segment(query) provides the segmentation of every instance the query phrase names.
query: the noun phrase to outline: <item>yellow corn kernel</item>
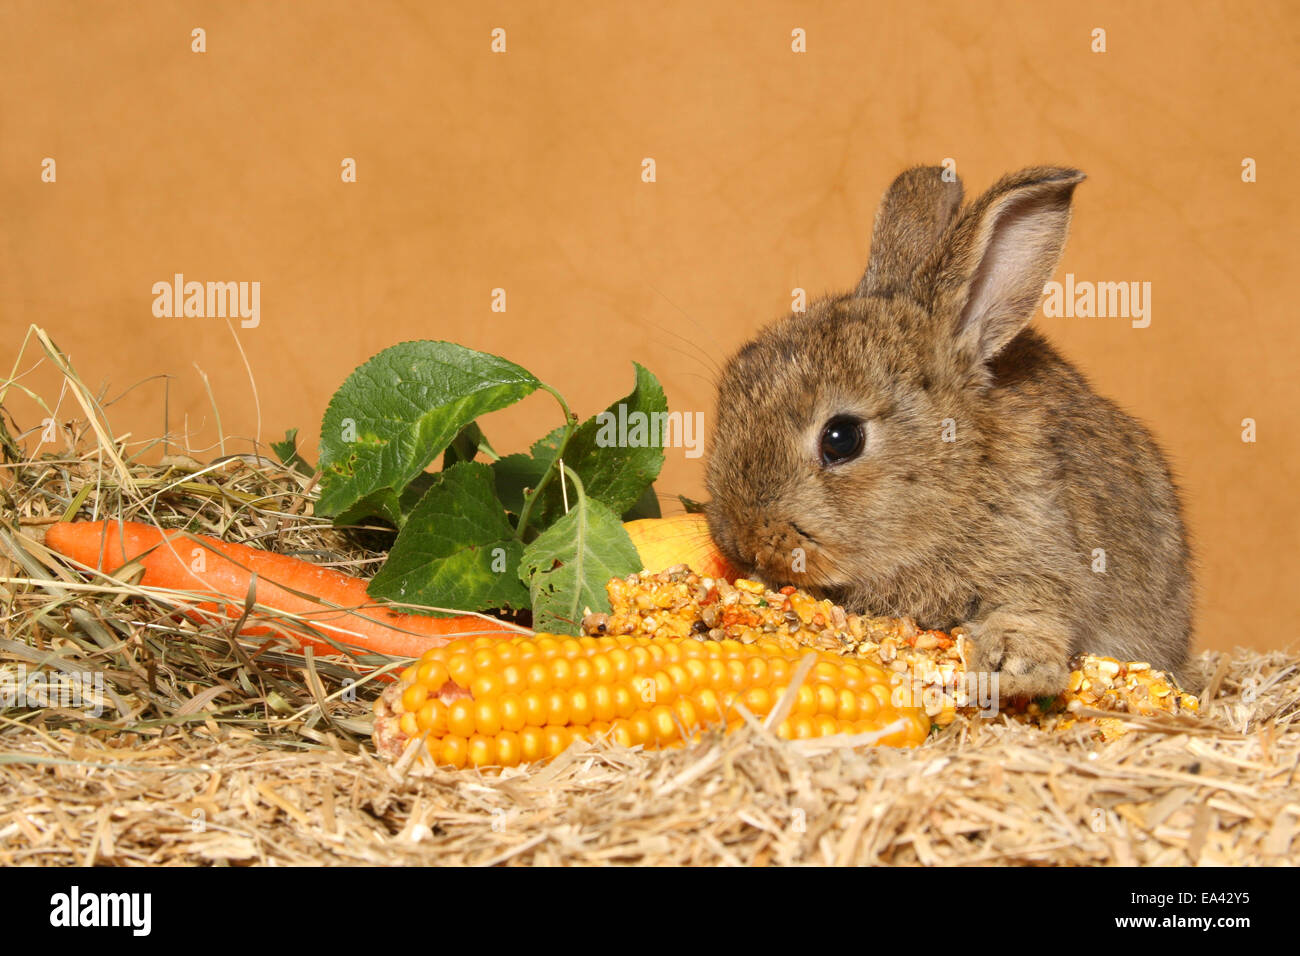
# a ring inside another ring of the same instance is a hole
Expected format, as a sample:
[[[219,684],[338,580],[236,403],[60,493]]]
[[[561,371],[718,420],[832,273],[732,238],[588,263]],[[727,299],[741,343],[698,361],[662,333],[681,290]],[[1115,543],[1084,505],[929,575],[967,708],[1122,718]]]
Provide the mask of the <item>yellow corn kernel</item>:
[[[504,731],[496,737],[496,764],[503,767],[513,767],[518,765],[521,759],[522,748],[518,733]]]
[[[427,700],[417,713],[416,718],[418,729],[430,733],[435,736],[441,736],[447,733],[447,723],[448,709],[445,703],[435,698],[431,700]]]
[[[712,726],[734,730],[744,724],[741,708],[761,721],[781,703],[806,654],[817,655],[775,732],[784,739],[803,739],[834,734],[890,731],[882,742],[896,746],[917,746],[929,732],[929,719],[920,709],[895,705],[889,676],[878,668],[831,653],[767,641],[746,645],[736,641],[704,642],[689,638],[620,635],[577,639],[541,634],[533,636],[464,639],[424,655],[380,700],[377,719],[397,729],[383,736],[397,744],[422,735],[426,754],[438,765],[450,767],[509,767],[558,756],[575,740],[604,736],[624,746],[661,748],[684,745]]]
[[[519,732],[521,762],[534,762],[544,758],[546,753],[544,732],[539,727],[527,726]]]
[[[402,699],[403,711],[410,712],[418,711],[428,697],[429,691],[429,685],[417,681],[406,687]]]

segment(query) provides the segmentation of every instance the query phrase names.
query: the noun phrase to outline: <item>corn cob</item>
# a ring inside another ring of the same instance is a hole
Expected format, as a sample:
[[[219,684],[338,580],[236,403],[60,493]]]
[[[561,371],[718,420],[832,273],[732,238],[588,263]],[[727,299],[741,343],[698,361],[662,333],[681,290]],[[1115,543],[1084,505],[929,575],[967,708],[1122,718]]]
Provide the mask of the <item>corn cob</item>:
[[[778,705],[806,654],[816,655],[775,734],[786,739],[845,734],[880,733],[879,744],[914,747],[925,740],[931,725],[922,710],[898,704],[890,675],[874,664],[846,660],[834,654],[763,641],[747,645],[737,641],[615,636],[577,638],[539,634],[515,638],[466,638],[427,652],[376,703],[375,743],[380,751],[392,757],[402,753],[411,739],[422,739],[427,757],[440,766],[511,766],[557,756],[573,741],[605,735],[624,746],[673,747],[711,727],[738,728],[743,722],[740,705],[762,720]]]
[[[692,634],[713,640],[734,639],[746,644],[768,640],[793,653],[802,648],[812,648],[871,663],[891,676],[891,680],[908,682],[917,701],[937,726],[945,726],[955,719],[960,702],[959,679],[964,672],[966,637],[919,629],[910,619],[872,618],[848,613],[828,600],[819,600],[788,585],[775,592],[752,580],[738,578],[734,583],[700,576],[681,566],[657,574],[644,573],[607,582],[610,613],[589,615],[582,621],[585,633],[666,637]]]

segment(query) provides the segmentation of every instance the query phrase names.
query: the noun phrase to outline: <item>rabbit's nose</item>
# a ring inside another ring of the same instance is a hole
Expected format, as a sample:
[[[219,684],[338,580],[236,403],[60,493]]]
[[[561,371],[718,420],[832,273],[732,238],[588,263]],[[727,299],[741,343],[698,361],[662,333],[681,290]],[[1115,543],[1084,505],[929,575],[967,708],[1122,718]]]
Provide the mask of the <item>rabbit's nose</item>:
[[[770,522],[762,526],[756,538],[753,551],[755,565],[770,575],[782,576],[789,573],[792,549],[798,542],[789,525],[783,522]]]

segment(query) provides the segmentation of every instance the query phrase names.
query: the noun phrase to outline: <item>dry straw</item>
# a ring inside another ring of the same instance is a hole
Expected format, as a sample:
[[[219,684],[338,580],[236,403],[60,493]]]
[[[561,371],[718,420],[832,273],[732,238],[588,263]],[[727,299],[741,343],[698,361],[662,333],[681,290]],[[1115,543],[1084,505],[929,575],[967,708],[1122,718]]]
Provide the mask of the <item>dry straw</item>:
[[[369,574],[383,556],[311,515],[312,479],[262,456],[233,455],[205,465],[178,457],[158,466],[140,462],[154,442],[135,448],[112,436],[100,397],[89,391],[43,332],[34,337],[87,418],[61,427],[56,446],[18,454],[35,443],[7,413],[0,414],[0,622],[0,676],[59,672],[102,677],[98,716],[80,706],[0,707],[0,865],[49,864],[906,864],[1280,864],[1294,861],[1300,824],[1300,659],[1288,652],[1204,655],[1203,713],[1195,718],[1132,718],[1133,733],[1101,743],[1083,726],[1052,734],[1006,719],[957,721],[917,751],[856,748],[840,737],[785,744],[757,724],[675,751],[645,753],[606,744],[578,745],[552,763],[494,774],[413,770],[376,759],[369,740],[370,704],[379,689],[343,661],[293,653],[288,647],[234,640],[231,621],[192,622],[176,616],[177,599],[123,580],[85,580],[41,546],[44,526],[71,516],[130,519],[221,536]],[[17,377],[0,384],[0,405]]]

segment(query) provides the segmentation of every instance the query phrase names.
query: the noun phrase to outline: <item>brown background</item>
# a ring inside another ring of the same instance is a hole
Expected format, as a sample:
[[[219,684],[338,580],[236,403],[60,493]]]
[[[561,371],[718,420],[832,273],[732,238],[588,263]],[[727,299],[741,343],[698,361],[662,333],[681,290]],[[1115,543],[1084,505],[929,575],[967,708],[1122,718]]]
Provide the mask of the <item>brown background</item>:
[[[46,326],[85,378],[113,396],[111,424],[141,441],[163,431],[161,372],[171,375],[171,427],[201,458],[216,455],[217,426],[198,369],[208,374],[226,435],[269,440],[298,425],[314,457],[315,432],[328,397],[353,367],[391,343],[440,337],[510,357],[561,389],[584,416],[629,390],[634,358],[660,375],[674,409],[711,411],[714,369],[756,326],[785,312],[795,285],[817,294],[854,285],[865,262],[871,220],[882,188],[905,166],[953,157],[971,195],[1011,168],[1040,163],[1072,164],[1088,172],[1059,277],[1153,283],[1151,328],[1136,330],[1124,318],[1037,320],[1102,390],[1151,424],[1181,473],[1202,568],[1198,636],[1202,646],[1286,646],[1300,612],[1296,588],[1296,166],[1300,8],[1288,3],[947,3],[808,4],[176,3],[5,3],[0,10],[0,374],[7,374],[28,323]],[[151,285],[178,272],[191,279],[262,281],[262,326],[245,331],[220,319],[154,319]],[[541,394],[487,422],[497,450],[515,451],[558,422],[552,400]],[[670,452],[660,491],[701,496],[703,463]],[[39,423],[36,408],[15,398],[10,409],[26,428]],[[39,368],[24,383],[51,396],[53,378]],[[507,288],[508,313],[490,312],[490,289]],[[340,182],[342,158],[357,158],[359,183]],[[58,184],[39,182],[43,157],[57,159]],[[491,54],[489,32],[507,28],[508,53]],[[1092,28],[1106,28],[1108,53],[1090,52]],[[641,183],[640,161],[656,158],[658,183]],[[790,52],[792,28],[807,30],[808,53]],[[190,52],[193,27],[207,29],[207,53]],[[1258,160],[1258,183],[1240,181],[1245,156]],[[1258,443],[1240,441],[1244,417],[1258,421]],[[260,410],[235,340],[246,350]]]

